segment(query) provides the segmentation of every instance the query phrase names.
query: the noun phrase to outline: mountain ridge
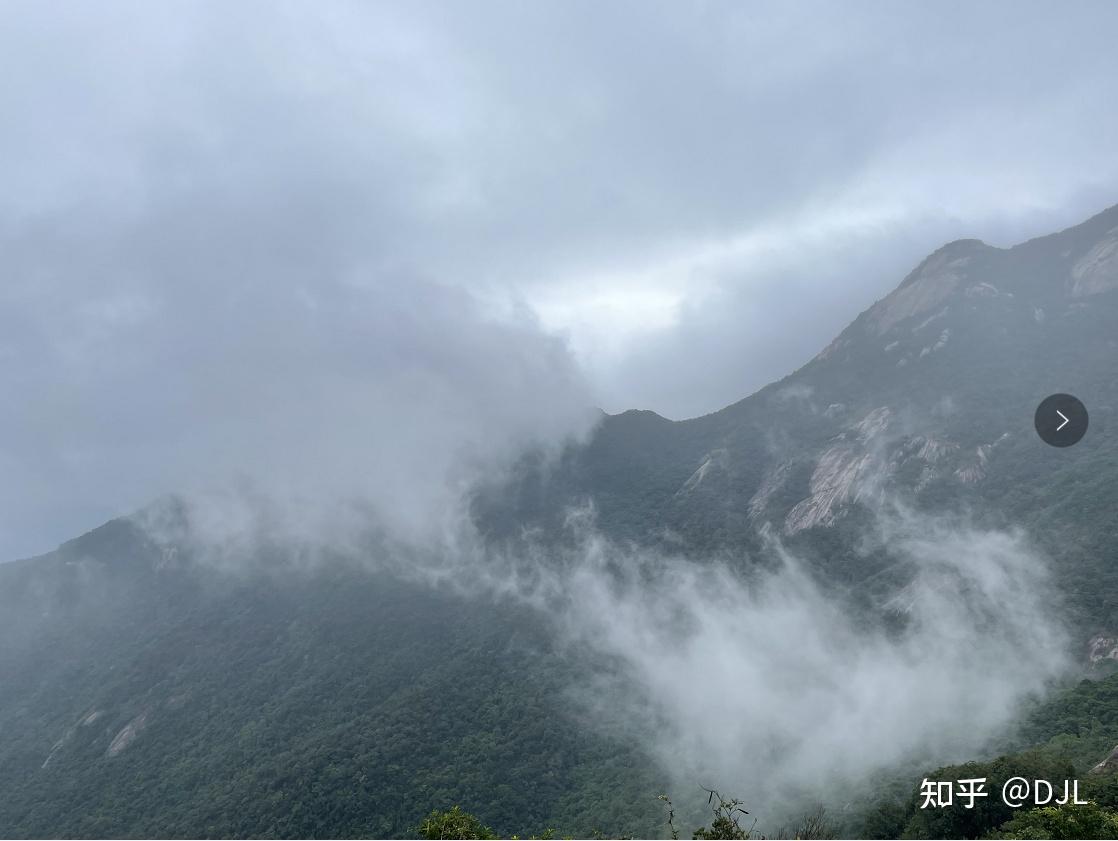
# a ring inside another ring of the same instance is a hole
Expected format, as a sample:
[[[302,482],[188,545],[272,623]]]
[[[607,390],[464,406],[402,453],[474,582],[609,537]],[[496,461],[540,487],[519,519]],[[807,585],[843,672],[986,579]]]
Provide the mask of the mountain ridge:
[[[755,529],[769,518],[785,524],[797,505],[801,514],[817,500],[817,517],[792,516],[795,523],[819,525],[856,510],[857,484],[875,480],[919,504],[940,500],[996,510],[995,496],[1008,485],[1033,480],[1045,469],[1083,469],[1092,457],[1113,453],[1105,432],[1113,427],[1118,396],[1109,362],[1118,355],[1118,259],[1100,265],[1101,285],[1085,305],[1069,288],[1073,266],[1114,235],[1118,204],[1060,232],[1001,249],[967,239],[945,245],[924,259],[892,292],[863,311],[820,354],[790,374],[711,414],[649,426],[631,412],[605,417],[587,446],[570,450],[557,469],[526,474],[507,492],[480,506],[491,512],[516,503],[518,493],[536,501],[504,522],[546,522],[546,514],[594,497],[601,527],[618,538],[648,541],[648,518],[705,551],[734,546],[756,547]],[[1058,391],[1078,393],[1091,409],[1091,433],[1080,445],[1058,456],[1046,450],[1032,431],[1032,412],[1043,397]],[[881,321],[881,310],[928,277],[948,290]],[[859,426],[878,420],[872,448],[860,440]],[[879,458],[869,451],[887,444],[891,452]]]

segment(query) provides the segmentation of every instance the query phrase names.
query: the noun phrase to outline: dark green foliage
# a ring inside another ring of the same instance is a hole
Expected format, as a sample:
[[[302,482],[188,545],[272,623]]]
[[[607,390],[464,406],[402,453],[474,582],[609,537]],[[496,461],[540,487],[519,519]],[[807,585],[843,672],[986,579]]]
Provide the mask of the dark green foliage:
[[[1019,743],[1023,745],[1036,745],[1049,753],[1067,756],[1079,769],[1085,771],[1106,756],[1118,743],[1118,674],[1099,680],[1084,680],[1053,697],[1027,716],[1020,728]]]
[[[38,620],[26,613],[17,620],[42,641],[5,645],[0,700],[0,834],[14,836],[230,836],[408,836],[435,804],[466,803],[500,834],[540,834],[554,824],[578,834],[652,833],[661,821],[647,794],[661,785],[639,747],[604,737],[566,693],[580,673],[534,615],[498,601],[485,603],[363,570],[328,564],[303,572],[225,574],[186,567],[157,568],[160,555],[133,533],[131,545],[113,529],[88,536],[70,552],[38,561]],[[0,590],[0,627],[29,601],[15,566],[0,568],[8,587]],[[133,721],[143,723],[134,741],[110,757],[113,739]],[[72,615],[98,617],[79,621],[43,608],[61,598],[73,600]],[[83,597],[72,596],[78,578],[86,585]]]
[[[1118,813],[1101,807],[1097,804],[1075,805],[1070,803],[1060,806],[1043,807],[1022,812],[1002,826],[999,831],[989,834],[986,838],[1005,839],[1118,839]]]
[[[473,815],[461,811],[460,807],[456,805],[449,810],[433,810],[424,820],[419,827],[420,835],[426,839],[494,839],[498,837],[489,827],[485,826]]]

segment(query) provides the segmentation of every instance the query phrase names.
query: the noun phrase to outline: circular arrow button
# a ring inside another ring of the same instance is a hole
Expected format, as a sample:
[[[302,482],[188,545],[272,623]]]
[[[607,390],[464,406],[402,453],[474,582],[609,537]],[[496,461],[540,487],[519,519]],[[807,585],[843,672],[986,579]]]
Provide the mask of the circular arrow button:
[[[1088,413],[1083,403],[1077,398],[1068,394],[1058,393],[1045,398],[1040,404],[1035,413],[1034,422],[1037,433],[1044,442],[1055,447],[1068,447],[1077,443],[1082,439],[1088,428]]]

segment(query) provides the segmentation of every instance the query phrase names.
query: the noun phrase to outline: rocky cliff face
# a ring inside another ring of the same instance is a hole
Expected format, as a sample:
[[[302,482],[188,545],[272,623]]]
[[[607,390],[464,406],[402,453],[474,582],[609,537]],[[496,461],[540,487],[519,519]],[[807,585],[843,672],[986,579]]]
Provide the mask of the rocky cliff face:
[[[1082,257],[1072,267],[1068,293],[1074,298],[1081,298],[1091,296],[1118,289],[1118,226],[1113,228]]]

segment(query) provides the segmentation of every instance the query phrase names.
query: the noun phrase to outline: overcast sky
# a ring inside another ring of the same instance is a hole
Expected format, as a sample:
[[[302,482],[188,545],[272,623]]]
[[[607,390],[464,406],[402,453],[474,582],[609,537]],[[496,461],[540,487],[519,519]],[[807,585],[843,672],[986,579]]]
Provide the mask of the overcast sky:
[[[1110,3],[367,3],[242,4],[3,4],[0,8],[0,385],[0,559],[39,552],[167,491],[234,473],[316,492],[316,481],[361,493],[375,476],[404,520],[417,520],[470,465],[491,464],[512,447],[584,429],[586,408],[650,408],[676,419],[713,411],[800,366],[936,246],[960,236],[1006,245],[1070,225],[1118,201],[1117,5]]]

